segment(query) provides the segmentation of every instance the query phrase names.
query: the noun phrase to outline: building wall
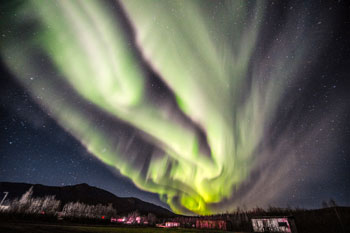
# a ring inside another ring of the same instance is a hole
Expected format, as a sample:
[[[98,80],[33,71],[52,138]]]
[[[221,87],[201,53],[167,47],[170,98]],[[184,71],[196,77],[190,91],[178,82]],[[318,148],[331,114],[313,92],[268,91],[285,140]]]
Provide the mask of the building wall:
[[[167,227],[180,227],[180,223],[178,222],[166,222],[165,225]]]
[[[251,219],[254,232],[281,232],[292,233],[290,224],[289,223],[288,218],[261,218],[257,219]]]
[[[226,221],[222,220],[197,220],[196,223],[196,228],[201,229],[215,229],[226,230]]]

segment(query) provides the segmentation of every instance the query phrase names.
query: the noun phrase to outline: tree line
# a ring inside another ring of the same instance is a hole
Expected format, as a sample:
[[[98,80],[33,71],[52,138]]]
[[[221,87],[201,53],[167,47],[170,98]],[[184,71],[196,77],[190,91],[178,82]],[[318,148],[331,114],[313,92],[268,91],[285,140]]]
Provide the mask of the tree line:
[[[98,204],[96,205],[90,205],[78,202],[71,202],[64,204],[61,208],[61,201],[55,199],[55,196],[33,197],[33,186],[27,192],[23,194],[21,198],[8,201],[4,203],[5,205],[1,206],[0,211],[4,213],[25,214],[31,215],[32,214],[40,215],[38,214],[74,218],[101,218],[103,215],[106,219],[116,215],[117,213],[116,209],[114,209],[111,203],[107,205]]]

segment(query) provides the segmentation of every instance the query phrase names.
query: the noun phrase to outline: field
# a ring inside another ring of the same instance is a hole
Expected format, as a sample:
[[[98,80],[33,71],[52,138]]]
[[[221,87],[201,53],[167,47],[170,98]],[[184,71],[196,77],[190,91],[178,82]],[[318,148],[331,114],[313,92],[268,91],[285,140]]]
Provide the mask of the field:
[[[43,224],[19,223],[8,223],[0,222],[0,232],[5,233],[49,233],[84,233],[154,233],[176,233],[199,232],[222,233],[225,231],[207,230],[203,231],[194,229],[174,229],[157,228],[149,227],[131,227],[109,226],[98,226],[76,225],[65,225]]]

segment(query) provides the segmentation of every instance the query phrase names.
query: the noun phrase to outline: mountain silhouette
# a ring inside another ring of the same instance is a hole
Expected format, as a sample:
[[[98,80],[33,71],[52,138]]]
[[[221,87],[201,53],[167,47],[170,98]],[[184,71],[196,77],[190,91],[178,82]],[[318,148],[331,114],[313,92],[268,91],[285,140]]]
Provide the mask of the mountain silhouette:
[[[69,202],[79,202],[91,205],[101,204],[104,205],[111,203],[120,215],[129,213],[138,210],[142,214],[152,213],[159,217],[174,217],[175,214],[164,208],[141,200],[137,198],[129,197],[119,197],[105,190],[91,186],[85,183],[67,186],[49,186],[37,184],[6,182],[0,182],[0,202],[3,197],[3,192],[9,192],[6,199],[13,200],[11,199],[19,198],[33,186],[33,197],[55,196],[56,199],[61,201],[62,206],[63,205]]]

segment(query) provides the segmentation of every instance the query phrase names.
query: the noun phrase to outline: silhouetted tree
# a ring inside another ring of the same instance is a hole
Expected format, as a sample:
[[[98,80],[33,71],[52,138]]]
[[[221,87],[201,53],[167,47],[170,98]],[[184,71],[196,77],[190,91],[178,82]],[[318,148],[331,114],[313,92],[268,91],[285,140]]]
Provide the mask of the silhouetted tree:
[[[157,219],[157,217],[152,213],[148,213],[147,219],[149,224],[152,225],[154,225],[156,223]]]
[[[322,201],[322,208],[328,208],[328,203],[326,201]]]
[[[336,207],[337,205],[335,201],[331,198],[328,203],[329,203],[329,207]]]

